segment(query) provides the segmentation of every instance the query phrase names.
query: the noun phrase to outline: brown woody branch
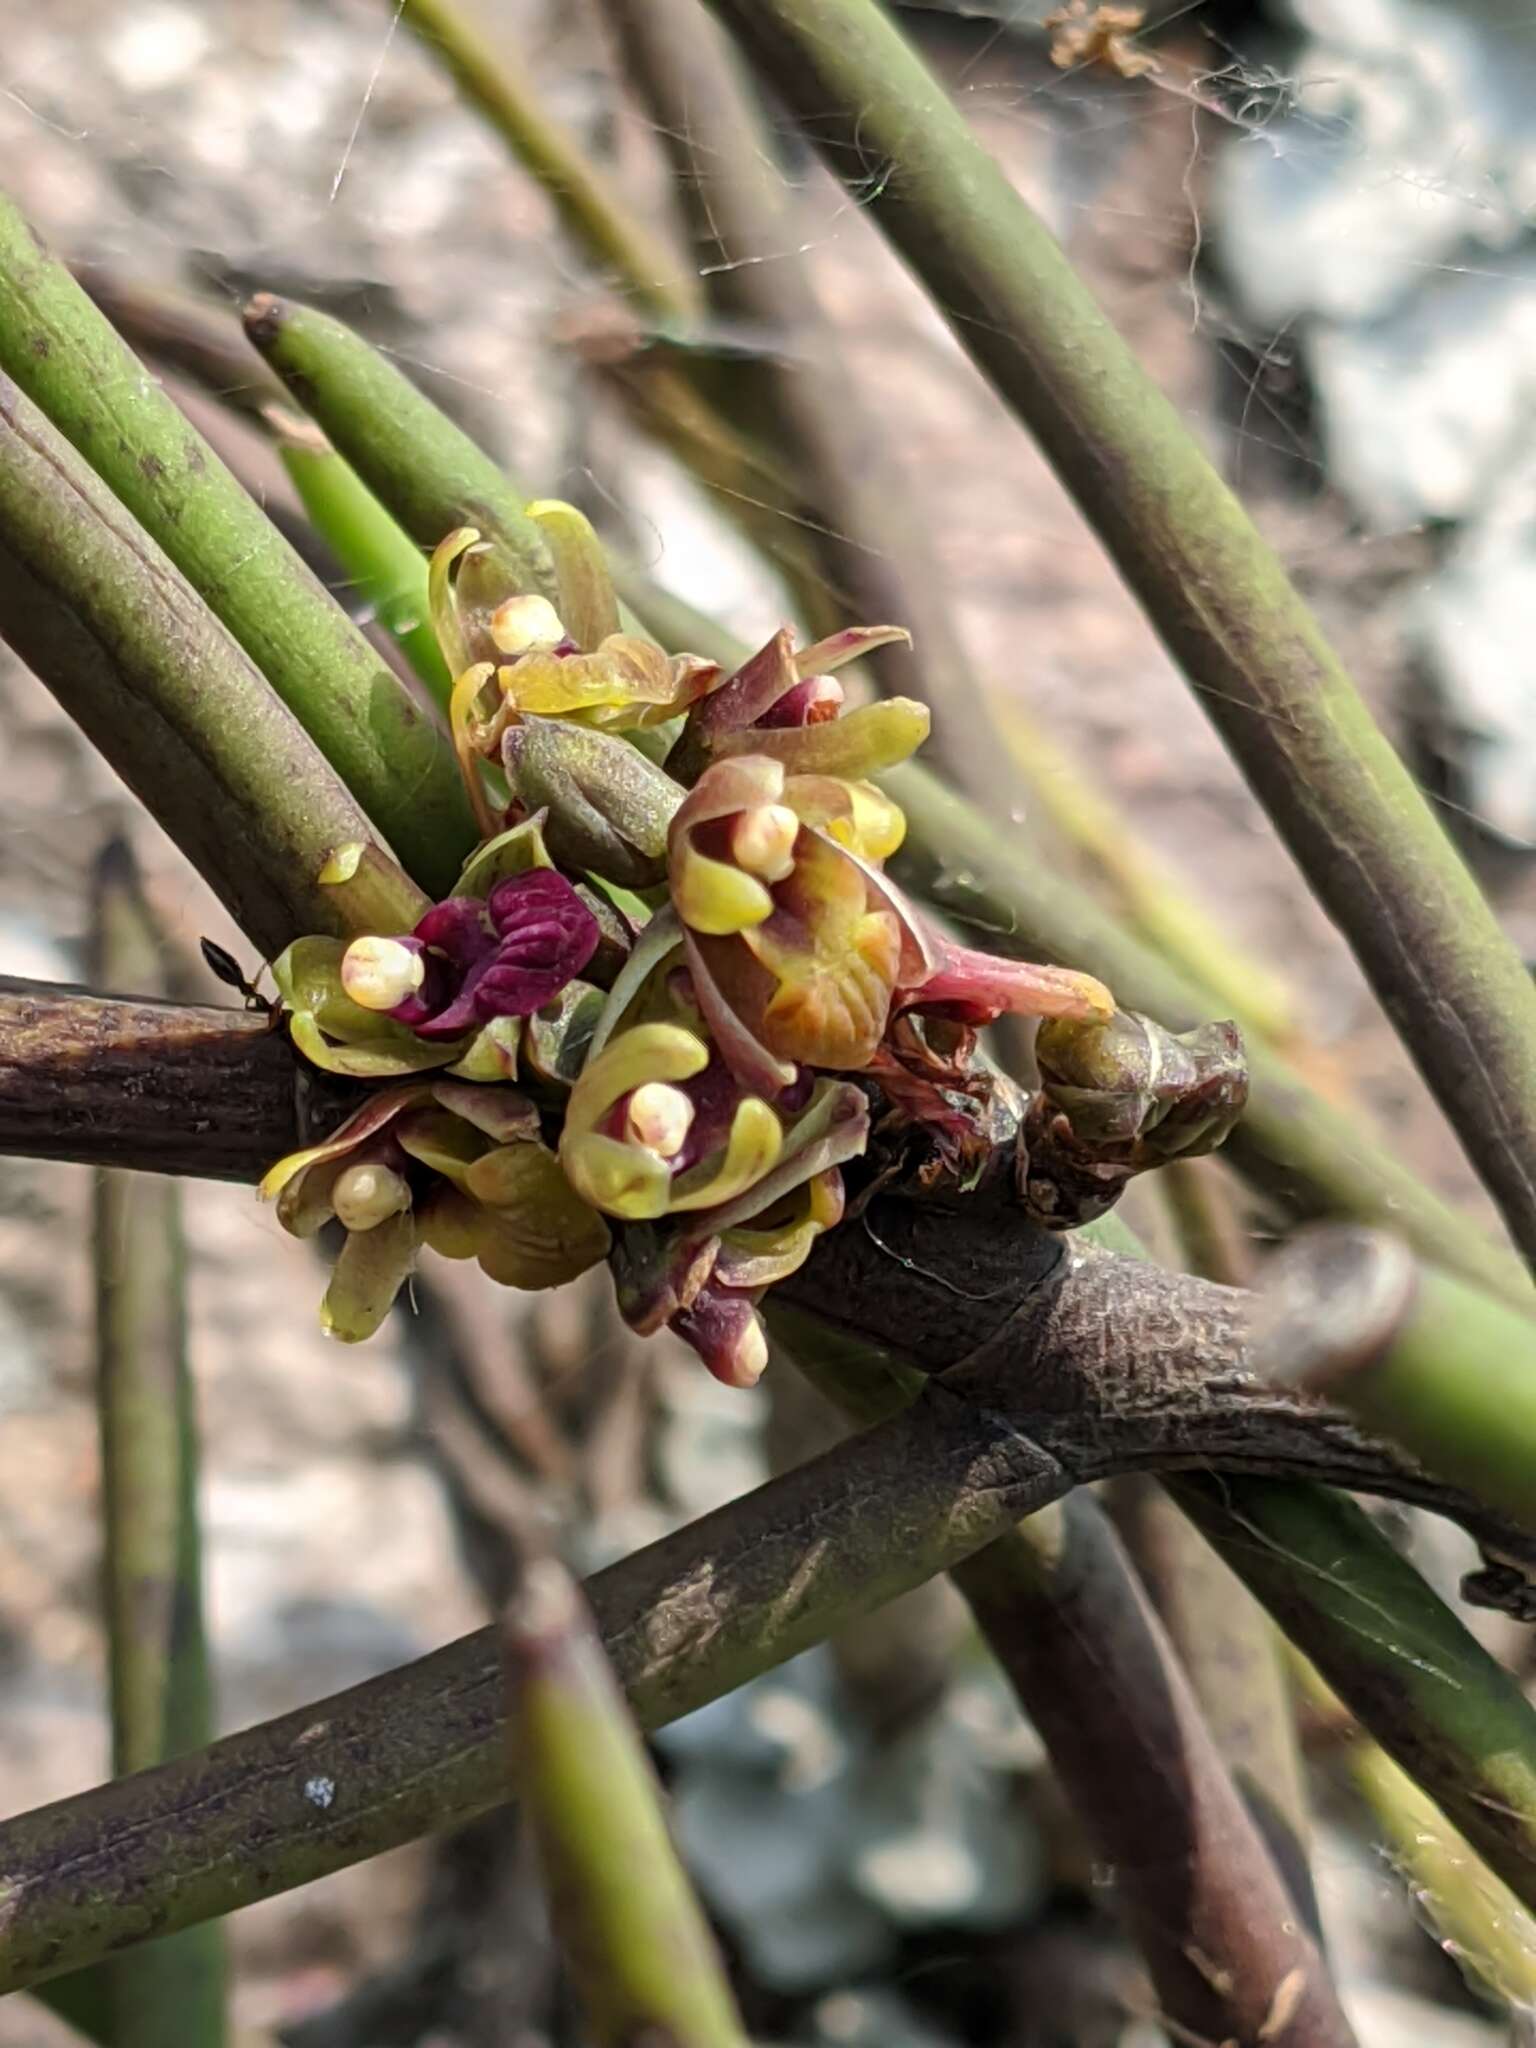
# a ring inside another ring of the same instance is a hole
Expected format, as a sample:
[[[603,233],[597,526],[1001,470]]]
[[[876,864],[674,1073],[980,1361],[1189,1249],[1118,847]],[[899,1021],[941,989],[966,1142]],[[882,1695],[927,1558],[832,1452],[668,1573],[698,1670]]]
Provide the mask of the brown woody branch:
[[[971,1199],[963,1215],[888,1199],[831,1235],[795,1285],[800,1301],[865,1344],[920,1361],[933,1376],[913,1406],[836,1450],[596,1576],[589,1587],[610,1653],[643,1723],[654,1727],[731,1689],[904,1590],[974,1554],[1022,1518],[1085,1481],[1132,1469],[1205,1468],[1304,1477],[1419,1502],[1452,1514],[1507,1555],[1536,1558],[1535,1543],[1320,1406],[1254,1382],[1244,1361],[1245,1295],[1036,1234],[1005,1207]],[[176,1761],[0,1826],[7,1920],[0,1989],[13,1988],[293,1886],[480,1811],[506,1797],[497,1643],[488,1630],[380,1679]],[[0,990],[0,1147],[149,1167],[193,1164],[249,1178],[303,1136],[293,1060],[283,1041],[243,1014],[77,996]],[[174,1086],[155,1079],[179,1061]]]

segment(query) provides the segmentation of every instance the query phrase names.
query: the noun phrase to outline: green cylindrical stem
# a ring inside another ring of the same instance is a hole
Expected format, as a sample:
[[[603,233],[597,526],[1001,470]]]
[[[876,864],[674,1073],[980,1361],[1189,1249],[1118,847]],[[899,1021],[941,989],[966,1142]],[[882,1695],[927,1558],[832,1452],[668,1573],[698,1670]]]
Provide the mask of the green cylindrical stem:
[[[47,254],[14,206],[0,195],[0,369],[5,371],[85,458],[239,641],[412,873],[433,893],[446,893],[473,838],[473,826],[447,737],[394,676],[117,335],[64,266]]]
[[[973,135],[954,105],[876,0],[709,0],[799,118],[831,167],[914,270],[984,375],[1034,434],[1169,648],[1322,902],[1343,932],[1527,1257],[1536,1259],[1536,985],[1283,569],[1169,402],[1145,374],[1044,227]]]
[[[453,684],[429,617],[427,563],[423,554],[341,456],[318,437],[313,441],[289,433],[279,440],[280,457],[312,521],[336,555],[357,594],[402,647],[412,667],[443,711],[447,710]]]
[[[591,1616],[573,1580],[553,1558],[531,1559],[508,1609],[503,1636],[509,1683],[508,1745],[513,1777],[537,1841],[554,1926],[599,2048],[627,2048],[653,2038],[683,2048],[747,2048],[715,1940],[666,1829],[659,1785]]]
[[[317,877],[338,849],[372,840],[369,819],[239,646],[95,472],[15,385],[0,376],[0,630],[203,874],[263,953],[275,953],[298,932],[343,933],[364,926],[344,890],[323,888]],[[386,929],[409,929],[425,899],[378,848],[368,909],[400,914]]]
[[[121,1775],[153,1766],[207,1743],[215,1730],[211,1678],[203,1618],[197,1488],[198,1442],[186,1333],[180,1194],[177,1182],[98,1169],[94,1181],[94,1258],[96,1274],[97,1396],[103,1478],[104,1596],[110,1669],[114,1772]],[[226,1958],[223,1928],[210,1922],[104,1964],[113,2048],[162,2048],[171,2039],[192,2048],[219,2048],[224,2039]],[[164,974],[159,945],[125,847],[114,844],[97,864],[95,974],[108,985],[153,988]]]
[[[1521,2013],[1536,2009],[1536,1919],[1489,1869],[1414,1782],[1377,1744],[1356,1733],[1344,1743],[1343,1766],[1385,1843],[1391,1862],[1408,1887],[1416,1912],[1429,1924],[1440,1947],[1477,1981]],[[1337,1703],[1312,1673],[1314,1696],[1337,1711]]]
[[[669,320],[687,320],[697,304],[691,279],[672,254],[629,209],[579,144],[550,117],[530,83],[527,58],[509,42],[505,21],[498,21],[494,41],[461,0],[403,0],[403,19],[451,72],[464,98],[477,108],[549,195],[573,238],[613,273],[625,292],[654,314]]]
[[[1536,1322],[1442,1272],[1417,1268],[1403,1243],[1380,1233],[1342,1227],[1311,1232],[1287,1249],[1269,1273],[1254,1348],[1255,1370],[1281,1383],[1305,1385],[1350,1408],[1373,1429],[1398,1441],[1424,1463],[1536,1529]]]
[[[524,496],[491,459],[423,393],[356,332],[326,314],[264,294],[246,308],[247,335],[342,456],[419,547],[432,549],[456,527],[469,525],[502,545],[529,588],[555,598],[557,593],[543,535],[526,514]]]
[[[81,284],[135,351],[176,370],[232,408],[268,424],[274,409],[286,406],[287,396],[283,385],[267,367],[252,358],[241,337],[236,309],[226,302],[146,281],[95,264],[78,269]]]
[[[1190,1473],[1167,1480],[1177,1501],[1369,1732],[1427,1793],[1527,1907],[1536,1906],[1536,1716],[1518,1686],[1351,1501],[1315,1487],[1244,1476],[1240,1482]]]

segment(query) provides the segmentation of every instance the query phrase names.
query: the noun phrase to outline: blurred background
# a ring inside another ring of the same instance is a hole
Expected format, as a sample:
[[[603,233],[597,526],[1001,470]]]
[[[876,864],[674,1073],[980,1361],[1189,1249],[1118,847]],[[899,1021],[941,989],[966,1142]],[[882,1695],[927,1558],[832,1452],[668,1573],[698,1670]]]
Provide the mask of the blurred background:
[[[1155,10],[1133,49],[1153,66],[1076,63],[1044,6],[958,0],[901,14],[972,120],[1250,505],[1391,730],[1436,792],[1521,945],[1536,950],[1536,9],[1501,0],[1200,0]],[[623,368],[676,337],[632,331],[541,191],[386,0],[0,0],[0,174],[34,222],[90,283],[199,296],[221,311],[266,288],[325,307],[360,327],[532,487],[579,503],[659,581],[749,639],[765,637],[795,603],[742,533],[742,490],[702,486],[642,428]],[[553,1508],[584,1570],[627,1552],[820,1446],[830,1425],[789,1371],[732,1394],[662,1345],[635,1346],[594,1288],[529,1305],[436,1261],[378,1339],[355,1353],[319,1338],[320,1266],[238,1187],[186,1189],[190,1350],[202,1416],[204,1556],[221,1725],[235,1728],[387,1669],[480,1624],[505,1581],[507,1514],[530,1483]],[[813,381],[835,348],[906,488],[929,589],[982,685],[983,701],[934,707],[1003,764],[986,794],[1038,835],[1039,858],[1123,898],[1154,860],[1245,959],[1278,976],[1316,1074],[1346,1075],[1401,1153],[1443,1193],[1477,1211],[1483,1198],[1354,968],[1062,491],[870,227],[769,111],[768,167],[786,202],[775,247],[692,249],[693,272],[747,263],[785,281],[786,319],[714,335],[720,351],[770,352]],[[1114,1872],[1093,1864],[1016,1709],[945,1586],[933,1586],[660,1738],[683,1843],[722,1931],[757,2038],[852,2048],[1157,2048],[1149,1988],[1112,1918]],[[0,1174],[0,1806],[10,1812],[94,1783],[106,1769],[87,1172],[6,1158]],[[518,1828],[502,1816],[245,1912],[233,1922],[238,2039],[301,2048],[528,2048],[580,2039],[556,1983]],[[222,999],[197,959],[203,934],[253,962],[217,906],[37,684],[0,650],[0,973],[83,981],[91,863],[114,834],[132,843],[183,994]],[[1508,2029],[1452,1962],[1338,1763],[1337,1730],[1308,1722],[1319,1817],[1314,1865],[1336,1966],[1370,2048],[1503,2041]],[[660,232],[670,230],[665,134],[629,93],[596,0],[479,0],[477,14],[538,97]],[[265,438],[198,383],[166,370],[169,387],[281,521],[299,509]],[[1068,819],[1084,772],[1112,804],[1120,874]],[[0,2001],[4,2048],[73,2038],[28,1999]],[[1466,1560],[1459,1539],[1415,1528],[1415,1557],[1448,1590]],[[808,284],[824,324],[796,328]]]

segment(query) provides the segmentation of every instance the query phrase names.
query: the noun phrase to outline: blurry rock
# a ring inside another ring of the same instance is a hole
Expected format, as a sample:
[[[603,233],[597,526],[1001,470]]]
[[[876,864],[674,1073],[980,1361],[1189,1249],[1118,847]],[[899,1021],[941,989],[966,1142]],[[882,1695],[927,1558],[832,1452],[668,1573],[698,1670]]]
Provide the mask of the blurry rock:
[[[796,2048],[958,2048],[957,2037],[937,2030],[898,1994],[883,1988],[870,1987],[837,1991],[820,2000],[812,2013],[810,2030],[798,2036]]]
[[[1434,697],[1437,748],[1452,765],[1457,792],[1479,826],[1514,846],[1536,847],[1536,642],[1530,627],[1536,612],[1536,449],[1531,448],[1522,467],[1476,521],[1463,528],[1436,574],[1410,602],[1406,622]]]
[[[1508,10],[1497,0],[1292,0],[1292,11],[1306,38],[1278,51],[1274,67],[1245,66],[1247,97],[1234,111],[1247,138],[1222,152],[1213,186],[1210,230],[1221,264],[1250,315],[1274,329],[1309,316],[1353,322],[1380,317],[1420,289],[1431,270],[1470,245],[1481,260],[1520,241],[1536,196],[1536,44],[1510,32]]]
[[[879,1742],[850,1714],[829,1654],[818,1649],[662,1732],[658,1742],[672,1763],[678,1839],[707,1901],[742,1947],[755,1976],[774,1989],[799,1993],[844,1983],[888,1962],[901,1935],[931,1927],[992,1931],[1025,1915],[1044,1890],[1042,1862],[1027,1814],[1009,1791],[1039,1752],[1028,1738],[993,1741],[976,1692],[990,1681],[969,1675],[934,1712],[891,1742]]]
[[[1484,259],[1477,271],[1438,276],[1381,319],[1360,325],[1318,324],[1310,333],[1307,352],[1321,417],[1325,455],[1331,478],[1376,531],[1429,521],[1460,520],[1476,516],[1507,480],[1512,454],[1536,445],[1536,278],[1529,246]]]

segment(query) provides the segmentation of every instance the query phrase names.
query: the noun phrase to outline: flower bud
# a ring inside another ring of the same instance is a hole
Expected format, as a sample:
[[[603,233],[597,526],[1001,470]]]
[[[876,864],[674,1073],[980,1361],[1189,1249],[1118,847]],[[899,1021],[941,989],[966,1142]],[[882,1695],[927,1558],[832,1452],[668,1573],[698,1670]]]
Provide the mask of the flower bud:
[[[668,827],[684,793],[667,773],[622,739],[562,720],[538,718],[508,728],[503,744],[504,765],[516,796],[529,811],[547,810],[543,833],[552,857],[564,867],[592,872],[628,888],[644,888],[664,875]]]
[[[390,1012],[421,988],[425,978],[425,964],[420,946],[389,937],[361,937],[349,944],[341,963],[341,982],[348,997],[364,1009],[375,1012]]]
[[[792,871],[794,865],[793,850],[801,824],[796,813],[785,804],[771,803],[744,810],[734,819],[731,830],[731,851],[737,865],[768,883],[783,881]]]
[[[745,1389],[757,1384],[770,1358],[766,1336],[750,1294],[706,1284],[691,1306],[676,1313],[668,1326],[697,1352],[712,1375],[731,1388]]]
[[[497,650],[505,655],[518,656],[536,647],[551,648],[566,640],[566,628],[551,602],[541,595],[530,593],[509,597],[492,612],[489,622],[490,635]]]
[[[386,1166],[370,1161],[347,1166],[337,1177],[331,1192],[331,1203],[337,1217],[347,1230],[357,1232],[371,1230],[392,1216],[403,1213],[411,1204],[410,1190],[403,1176]]]
[[[665,1082],[650,1081],[635,1089],[629,1098],[625,1113],[626,1135],[631,1141],[648,1148],[666,1159],[674,1159],[682,1150],[695,1117],[694,1105],[683,1091]]]

